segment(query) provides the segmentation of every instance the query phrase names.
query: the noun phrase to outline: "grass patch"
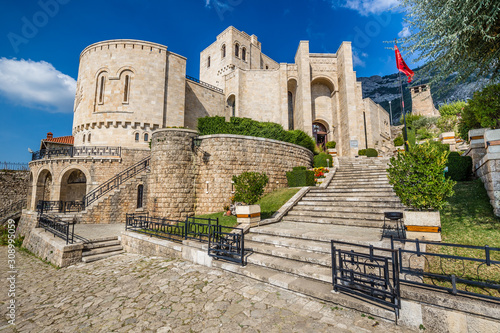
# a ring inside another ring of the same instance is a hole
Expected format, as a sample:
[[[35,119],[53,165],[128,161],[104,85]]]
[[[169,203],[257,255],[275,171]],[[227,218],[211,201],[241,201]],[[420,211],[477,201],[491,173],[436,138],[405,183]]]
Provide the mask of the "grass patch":
[[[213,219],[218,218],[219,220],[219,224],[226,227],[233,227],[237,225],[236,218],[236,216],[225,216],[224,213],[226,212],[219,212],[217,213],[198,215],[195,217],[200,218],[211,218]],[[198,223],[205,223],[202,221],[195,221]]]
[[[442,239],[443,243],[451,243],[478,246],[500,247],[500,218],[495,216],[487,193],[481,180],[477,179],[473,181],[459,182],[454,187],[455,195],[448,199],[448,204],[441,211]],[[440,274],[455,275],[472,281],[487,281],[498,284],[500,283],[500,267],[493,265],[489,267],[476,262],[445,259],[430,257],[426,265],[426,271]],[[485,259],[485,250],[455,248],[434,245],[426,247],[428,252]],[[486,289],[459,284],[458,288],[463,290],[500,297],[500,290]],[[433,280],[427,282],[446,287],[451,287],[451,283]],[[500,252],[492,250],[490,259],[500,261]]]
[[[265,219],[269,218],[290,199],[301,189],[299,188],[280,188],[262,197],[258,202],[261,206],[261,218]]]

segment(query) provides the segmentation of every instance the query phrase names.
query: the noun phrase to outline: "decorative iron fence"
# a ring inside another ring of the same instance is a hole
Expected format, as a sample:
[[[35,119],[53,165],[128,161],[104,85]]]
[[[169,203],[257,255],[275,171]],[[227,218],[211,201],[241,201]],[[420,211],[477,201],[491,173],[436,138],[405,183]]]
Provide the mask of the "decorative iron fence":
[[[165,218],[149,216],[149,213],[143,214],[126,214],[126,230],[137,232],[169,240],[180,242],[187,239],[191,239],[203,242],[208,242],[208,255],[220,259],[224,259],[244,265],[244,257],[245,253],[244,246],[244,236],[243,229],[239,228],[227,227],[219,225],[218,219],[212,219],[189,217],[184,220],[174,220]]]
[[[460,294],[496,300],[500,300],[500,248],[474,246],[415,240],[391,239],[391,246],[395,249],[395,243],[408,244],[414,244],[415,249],[399,248],[399,268],[401,275],[401,281],[416,286],[424,286],[446,291],[454,295]],[[427,248],[422,251],[422,245],[435,247],[437,252],[429,252]],[[469,256],[458,255],[461,252],[469,253]],[[476,256],[471,257],[472,253]]]
[[[28,171],[29,169],[29,164],[27,163],[7,162],[0,162],[0,170],[7,170],[24,171]]]
[[[83,198],[84,206],[87,207],[108,192],[118,187],[127,180],[136,175],[143,170],[147,169],[150,164],[150,157],[147,157],[142,160],[121,172],[91,191]]]
[[[369,246],[331,240],[332,267],[332,277],[333,289],[336,291],[343,291],[381,304],[393,309],[397,320],[401,306],[400,293],[399,270],[397,250]],[[337,247],[338,245],[350,247],[349,251]],[[352,247],[365,249],[364,252],[352,250]]]
[[[76,147],[70,146],[72,147],[65,147],[42,149],[32,153],[32,161],[39,160],[44,158],[65,157],[72,157],[95,156],[114,156],[121,157],[121,147],[97,146],[80,146]]]
[[[44,201],[40,200],[37,204],[37,210],[39,213],[52,212],[62,213],[79,212],[85,210],[84,201]]]
[[[71,245],[74,241],[74,223],[67,222],[55,217],[43,214],[39,214],[38,219],[38,227],[42,228],[47,231],[51,232],[55,236],[59,237],[66,241],[66,244],[70,243]]]
[[[203,86],[210,89],[220,93],[223,93],[223,90],[215,86],[209,84],[205,82],[199,80],[199,79],[186,75],[186,79],[188,79],[197,83],[198,83]]]

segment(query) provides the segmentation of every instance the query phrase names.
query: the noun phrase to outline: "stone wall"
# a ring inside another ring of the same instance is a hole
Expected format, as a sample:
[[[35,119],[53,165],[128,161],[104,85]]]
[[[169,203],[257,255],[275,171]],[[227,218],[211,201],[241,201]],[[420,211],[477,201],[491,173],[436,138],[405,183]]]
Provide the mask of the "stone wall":
[[[28,185],[29,181],[30,173],[26,171],[2,170],[0,172],[0,210],[19,200],[26,198],[28,193]]]
[[[222,211],[224,206],[230,204],[230,197],[234,195],[232,187],[232,176],[241,174],[246,171],[265,172],[269,178],[269,183],[265,188],[266,193],[278,188],[287,187],[286,171],[290,171],[294,166],[304,166],[311,167],[313,155],[310,151],[302,147],[292,144],[269,139],[223,134],[215,135],[201,136],[202,141],[197,153],[196,204],[196,214],[203,214]]]
[[[191,80],[186,80],[185,93],[185,118],[183,126],[192,129],[196,129],[197,127],[198,118],[209,116],[225,116],[224,99],[224,95],[221,93],[203,86]]]

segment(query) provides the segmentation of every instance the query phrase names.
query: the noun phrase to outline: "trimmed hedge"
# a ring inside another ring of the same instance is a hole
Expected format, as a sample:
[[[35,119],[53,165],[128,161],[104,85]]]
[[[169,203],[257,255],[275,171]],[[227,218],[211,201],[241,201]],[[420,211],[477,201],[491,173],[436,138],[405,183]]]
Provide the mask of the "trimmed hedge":
[[[212,117],[204,117],[198,119],[198,131],[200,135],[225,134],[232,134],[267,138],[296,144],[308,149],[314,153],[315,144],[313,139],[303,131],[299,130],[295,130],[285,131],[281,125],[270,122],[260,122],[247,118],[232,117],[229,122],[225,122],[225,117],[217,116]]]
[[[335,149],[336,147],[336,142],[334,141],[328,141],[326,144],[326,148],[329,149]]]
[[[367,150],[366,148],[366,156],[369,157],[378,157],[378,152],[377,150],[372,148],[368,148]]]
[[[402,136],[399,136],[395,138],[394,141],[394,145],[396,146],[400,146],[404,145],[404,140]]]
[[[455,181],[463,181],[467,180],[472,173],[472,158],[469,156],[461,156],[457,153],[453,155],[450,152],[446,165],[448,167],[448,171],[445,175]]]
[[[326,153],[321,153],[315,156],[314,157],[314,163],[313,163],[315,168],[320,167],[332,167],[333,165],[333,159],[331,155]],[[329,160],[329,163],[327,163],[327,160]]]
[[[315,186],[314,171],[313,171],[298,169],[299,167],[292,169],[294,170],[290,172],[286,172],[287,181],[289,187]]]
[[[366,149],[360,149],[362,150],[358,150],[358,155],[361,156],[366,156]]]
[[[296,166],[298,167],[294,167],[293,166],[292,171],[298,171],[307,170],[307,167],[305,166]]]

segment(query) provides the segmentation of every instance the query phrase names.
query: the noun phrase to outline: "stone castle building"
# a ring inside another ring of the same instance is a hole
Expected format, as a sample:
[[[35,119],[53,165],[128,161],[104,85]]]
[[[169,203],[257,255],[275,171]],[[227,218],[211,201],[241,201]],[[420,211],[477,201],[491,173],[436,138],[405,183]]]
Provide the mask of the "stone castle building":
[[[412,101],[412,114],[417,115],[428,117],[440,117],[439,111],[435,108],[429,86],[425,84],[421,85],[415,86],[410,88]]]
[[[231,176],[246,171],[267,172],[270,179],[267,191],[286,185],[285,172],[299,165],[312,166],[312,153],[302,147],[272,140],[223,135],[199,137],[195,131],[198,119],[205,116],[242,117],[279,123],[286,129],[300,129],[315,137],[318,143],[335,140],[339,156],[355,156],[359,149],[369,147],[378,148],[390,143],[389,114],[370,99],[362,99],[361,83],[357,82],[353,66],[351,43],[345,41],[335,54],[310,53],[308,41],[300,41],[293,64],[279,63],[262,53],[261,44],[255,35],[250,36],[229,26],[200,54],[200,81],[186,75],[186,58],[159,44],[134,40],[114,40],[99,42],[89,46],[81,52],[74,108],[72,137],[54,138],[51,133],[42,143],[42,147],[30,164],[30,184],[28,194],[28,208],[34,210],[39,200],[73,202],[85,199],[85,213],[81,220],[96,223],[122,222],[125,213],[144,208],[159,215],[178,218],[198,213],[221,211],[233,192]],[[140,171],[138,175],[130,176],[130,168]]]

